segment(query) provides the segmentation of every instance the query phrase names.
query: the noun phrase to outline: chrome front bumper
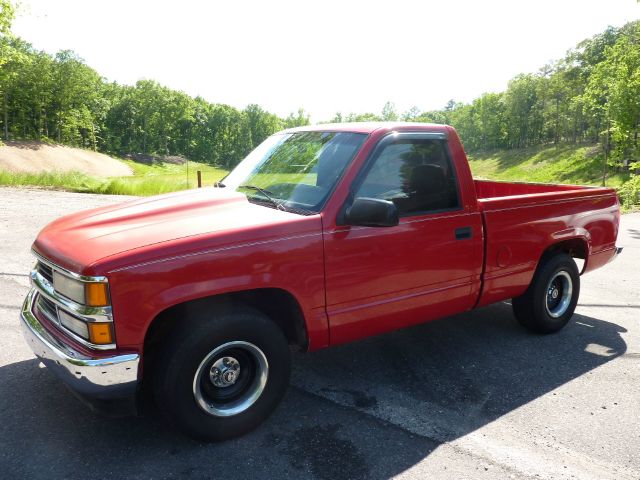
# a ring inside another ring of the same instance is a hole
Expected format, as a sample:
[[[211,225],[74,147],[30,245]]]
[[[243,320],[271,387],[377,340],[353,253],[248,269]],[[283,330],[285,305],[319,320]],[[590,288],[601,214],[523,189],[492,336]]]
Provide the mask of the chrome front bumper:
[[[107,357],[101,356],[87,356],[75,350],[50,334],[33,313],[34,301],[38,293],[33,288],[25,299],[20,317],[22,330],[26,340],[36,356],[51,370],[58,376],[75,392],[88,399],[106,400],[127,398],[135,395],[138,383],[139,354],[125,354]]]

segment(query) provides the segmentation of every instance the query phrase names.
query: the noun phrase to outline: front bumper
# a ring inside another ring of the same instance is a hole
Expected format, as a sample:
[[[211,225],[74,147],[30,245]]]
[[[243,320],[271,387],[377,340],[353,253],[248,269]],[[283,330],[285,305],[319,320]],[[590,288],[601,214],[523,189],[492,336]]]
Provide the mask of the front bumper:
[[[113,356],[88,356],[75,350],[48,332],[33,312],[34,302],[38,292],[34,289],[29,292],[24,302],[21,313],[21,327],[26,340],[36,356],[52,371],[66,383],[74,392],[94,405],[112,400],[134,399],[139,381],[138,375],[139,359],[139,354],[124,354]]]

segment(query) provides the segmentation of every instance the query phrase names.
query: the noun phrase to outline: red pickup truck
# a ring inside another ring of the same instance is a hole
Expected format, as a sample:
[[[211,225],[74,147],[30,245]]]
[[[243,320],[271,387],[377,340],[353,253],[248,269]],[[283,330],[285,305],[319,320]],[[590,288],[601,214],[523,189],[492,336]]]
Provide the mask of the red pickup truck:
[[[531,332],[548,333],[559,331],[571,318],[579,297],[580,274],[603,266],[619,253],[616,243],[620,215],[617,194],[610,188],[494,182],[473,179],[460,141],[453,127],[438,125],[394,123],[357,123],[296,128],[270,136],[216,187],[174,193],[73,214],[54,221],[43,229],[32,246],[37,262],[31,274],[32,287],[21,312],[24,335],[37,356],[80,396],[101,407],[133,407],[141,397],[152,397],[171,423],[199,439],[217,440],[239,435],[256,427],[274,410],[287,388],[290,372],[290,349],[315,350],[511,299],[516,319]],[[573,258],[583,259],[580,272]]]

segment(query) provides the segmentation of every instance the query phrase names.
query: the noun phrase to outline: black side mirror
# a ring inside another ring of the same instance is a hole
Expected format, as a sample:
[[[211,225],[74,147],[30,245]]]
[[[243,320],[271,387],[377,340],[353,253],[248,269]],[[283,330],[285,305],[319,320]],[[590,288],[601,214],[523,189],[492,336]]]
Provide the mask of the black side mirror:
[[[392,202],[386,200],[362,197],[355,199],[351,207],[346,210],[344,218],[345,223],[349,225],[381,227],[389,227],[398,225],[399,219],[397,208]]]

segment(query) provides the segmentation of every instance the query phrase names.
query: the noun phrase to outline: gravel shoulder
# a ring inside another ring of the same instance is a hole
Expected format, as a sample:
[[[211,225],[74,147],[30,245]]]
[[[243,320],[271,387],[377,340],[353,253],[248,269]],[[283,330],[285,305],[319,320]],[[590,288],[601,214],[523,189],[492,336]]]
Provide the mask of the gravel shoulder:
[[[110,419],[89,412],[45,369],[40,367],[19,334],[18,311],[28,288],[28,272],[33,262],[28,249],[43,225],[65,213],[125,201],[128,197],[93,195],[33,189],[0,188],[0,469],[4,478],[308,478],[319,479],[396,478],[521,478],[640,479],[640,323],[640,213],[624,215],[618,244],[626,248],[617,261],[582,278],[581,300],[572,322],[559,335],[532,336],[517,326],[508,304],[500,304],[412,328],[307,355],[296,355],[292,384],[282,406],[260,429],[244,437],[216,445],[199,444],[168,430],[157,417]]]

